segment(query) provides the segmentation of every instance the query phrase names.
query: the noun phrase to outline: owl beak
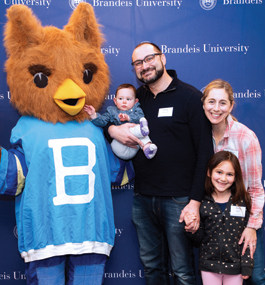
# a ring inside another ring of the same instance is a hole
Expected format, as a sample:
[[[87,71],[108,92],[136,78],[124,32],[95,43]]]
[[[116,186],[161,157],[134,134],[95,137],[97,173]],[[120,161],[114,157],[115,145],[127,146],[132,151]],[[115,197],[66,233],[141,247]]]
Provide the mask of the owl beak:
[[[77,115],[83,108],[85,104],[85,99],[86,95],[84,91],[73,81],[70,79],[66,79],[59,87],[56,92],[53,98],[56,104],[63,110],[70,115],[73,116]]]

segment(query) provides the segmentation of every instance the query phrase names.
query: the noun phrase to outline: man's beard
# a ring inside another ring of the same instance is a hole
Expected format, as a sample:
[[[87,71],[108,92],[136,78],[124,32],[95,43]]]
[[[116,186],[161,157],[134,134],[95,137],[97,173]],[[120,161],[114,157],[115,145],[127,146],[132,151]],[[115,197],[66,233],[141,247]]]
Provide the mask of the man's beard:
[[[142,73],[140,73],[141,77],[140,78],[138,77],[139,80],[144,83],[148,85],[149,84],[151,84],[155,82],[162,77],[162,76],[164,72],[164,68],[162,68],[158,70],[157,71],[155,67],[150,67],[146,69],[140,72]],[[153,77],[144,79],[142,76],[143,73],[146,72],[150,71],[152,70],[156,70],[155,75]]]

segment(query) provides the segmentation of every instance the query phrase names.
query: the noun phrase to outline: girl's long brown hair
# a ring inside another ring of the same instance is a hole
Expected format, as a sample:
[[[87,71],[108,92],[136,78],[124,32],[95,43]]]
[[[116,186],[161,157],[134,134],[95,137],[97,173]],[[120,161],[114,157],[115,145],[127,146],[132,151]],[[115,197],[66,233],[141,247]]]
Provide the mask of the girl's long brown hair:
[[[215,190],[211,180],[212,172],[220,163],[227,161],[229,161],[232,165],[234,169],[235,173],[235,180],[230,189],[233,197],[232,200],[233,203],[238,205],[242,204],[241,203],[242,198],[245,202],[247,210],[251,213],[251,199],[249,194],[246,190],[244,183],[241,169],[240,164],[237,157],[232,153],[228,151],[221,151],[216,153],[212,156],[208,162],[207,169],[207,173],[205,183],[205,191],[208,196],[211,196],[212,194]]]

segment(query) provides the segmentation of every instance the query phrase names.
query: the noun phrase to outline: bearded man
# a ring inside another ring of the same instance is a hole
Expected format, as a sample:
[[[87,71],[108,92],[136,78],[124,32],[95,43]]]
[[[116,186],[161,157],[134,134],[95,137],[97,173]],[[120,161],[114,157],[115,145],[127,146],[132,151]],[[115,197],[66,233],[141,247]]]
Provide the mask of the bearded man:
[[[151,160],[146,159],[142,152],[138,152],[133,161],[135,172],[135,180],[132,219],[136,229],[140,246],[140,257],[144,267],[146,284],[151,285],[170,285],[169,272],[174,276],[174,284],[182,284],[187,285],[196,284],[195,275],[192,244],[183,231],[184,225],[184,218],[187,213],[194,213],[197,218],[185,228],[192,232],[199,228],[199,207],[204,194],[204,182],[206,174],[206,165],[213,152],[211,126],[204,114],[201,101],[201,92],[194,87],[179,80],[174,70],[166,70],[166,57],[157,45],[147,42],[143,42],[134,49],[132,56],[132,62],[137,78],[145,84],[137,89],[137,96],[148,122],[151,140],[159,147],[156,156]],[[110,125],[108,129],[109,136],[131,147],[142,143],[129,132],[130,123],[119,126]]]

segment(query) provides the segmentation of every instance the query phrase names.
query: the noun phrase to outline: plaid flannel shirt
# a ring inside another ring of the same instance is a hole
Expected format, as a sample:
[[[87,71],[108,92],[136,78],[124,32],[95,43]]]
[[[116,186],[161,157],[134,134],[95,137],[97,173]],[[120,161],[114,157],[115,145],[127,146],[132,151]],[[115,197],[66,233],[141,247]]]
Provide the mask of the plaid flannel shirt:
[[[261,151],[260,145],[258,139],[253,131],[252,131],[244,125],[238,122],[233,120],[230,114],[227,118],[228,124],[224,136],[216,147],[214,138],[213,137],[214,147],[214,151],[215,153],[223,150],[232,152],[238,157],[242,171],[245,186],[251,197],[252,207],[251,209],[252,213],[250,216],[247,226],[251,228],[257,229],[261,228],[263,221],[264,192],[261,180],[262,176]]]

